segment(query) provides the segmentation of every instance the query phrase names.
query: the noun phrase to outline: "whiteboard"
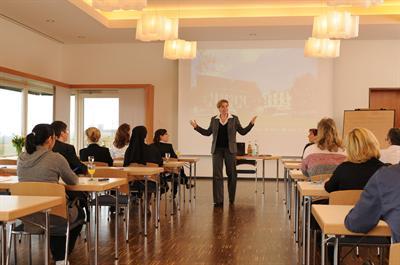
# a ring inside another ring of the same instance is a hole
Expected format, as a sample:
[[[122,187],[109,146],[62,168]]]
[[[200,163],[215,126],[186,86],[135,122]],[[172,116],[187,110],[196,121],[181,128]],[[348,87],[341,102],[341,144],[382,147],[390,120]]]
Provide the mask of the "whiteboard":
[[[386,148],[388,145],[386,139],[385,141],[389,129],[394,127],[395,110],[374,110],[367,109],[363,110],[344,110],[343,129],[343,139],[352,129],[360,127],[366,128],[373,132],[380,144],[381,148]]]

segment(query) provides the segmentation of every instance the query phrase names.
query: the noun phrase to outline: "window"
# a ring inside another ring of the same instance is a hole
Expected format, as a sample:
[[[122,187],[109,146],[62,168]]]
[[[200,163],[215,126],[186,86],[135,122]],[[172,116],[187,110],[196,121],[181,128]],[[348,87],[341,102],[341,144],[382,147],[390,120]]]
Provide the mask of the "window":
[[[77,130],[76,125],[77,127],[76,119],[77,115],[76,108],[76,95],[71,95],[70,98],[70,117],[69,136],[69,141],[71,145],[77,146]]]
[[[46,123],[50,124],[53,120],[53,88],[47,89],[32,89],[30,88],[28,92],[28,121],[27,132],[31,132],[34,126],[40,123]]]
[[[0,156],[11,156],[16,155],[16,151],[11,142],[12,138],[16,135],[22,135],[22,125],[21,121],[22,117],[23,97],[22,89],[14,88],[12,87],[0,86],[0,148]]]
[[[84,97],[83,102],[84,121],[83,126],[85,130],[90,127],[95,127],[99,129],[101,133],[100,145],[104,145],[110,148],[113,141],[115,133],[118,128],[119,124],[119,98],[93,97]],[[87,145],[87,140],[85,135],[84,140],[84,145]]]

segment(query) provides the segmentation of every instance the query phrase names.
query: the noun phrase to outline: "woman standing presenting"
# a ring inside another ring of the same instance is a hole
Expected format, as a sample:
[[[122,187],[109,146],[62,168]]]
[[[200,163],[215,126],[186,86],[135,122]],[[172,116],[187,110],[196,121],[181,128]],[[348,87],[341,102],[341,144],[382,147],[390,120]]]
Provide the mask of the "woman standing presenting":
[[[211,121],[208,129],[201,128],[194,120],[190,122],[194,129],[202,135],[207,136],[213,135],[212,145],[211,149],[213,165],[213,198],[215,207],[222,207],[224,198],[223,185],[223,175],[222,171],[223,167],[223,161],[225,161],[226,173],[228,177],[228,190],[230,203],[233,204],[235,199],[237,173],[236,172],[236,154],[237,150],[236,141],[236,131],[243,135],[247,134],[253,127],[257,116],[254,116],[247,127],[243,128],[241,125],[238,117],[229,113],[229,102],[225,99],[218,100],[217,107],[220,114],[211,118]]]

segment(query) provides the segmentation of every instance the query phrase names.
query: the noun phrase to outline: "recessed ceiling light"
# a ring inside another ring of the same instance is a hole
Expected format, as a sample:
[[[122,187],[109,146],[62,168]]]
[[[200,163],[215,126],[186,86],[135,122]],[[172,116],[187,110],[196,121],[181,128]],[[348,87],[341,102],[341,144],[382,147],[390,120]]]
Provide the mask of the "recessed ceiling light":
[[[258,35],[255,33],[251,33],[248,35],[253,37]]]
[[[85,39],[86,37],[87,36],[78,35],[77,38],[80,39]]]
[[[46,19],[45,21],[49,23],[53,23],[56,21],[53,19]]]

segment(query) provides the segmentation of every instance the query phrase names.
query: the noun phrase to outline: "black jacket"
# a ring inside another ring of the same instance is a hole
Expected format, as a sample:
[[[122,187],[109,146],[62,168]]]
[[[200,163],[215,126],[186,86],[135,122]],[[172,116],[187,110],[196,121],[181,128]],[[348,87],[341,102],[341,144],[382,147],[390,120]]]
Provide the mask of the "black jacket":
[[[110,152],[108,148],[99,146],[98,144],[89,144],[87,148],[81,149],[79,153],[81,161],[88,161],[88,156],[94,156],[95,162],[103,162],[108,163],[109,167],[113,165],[113,160],[110,154]]]
[[[86,174],[87,172],[87,166],[82,163],[81,162],[77,156],[76,153],[74,146],[60,141],[56,140],[55,144],[53,148],[53,151],[61,154],[68,162],[71,169],[77,174]]]
[[[162,158],[157,148],[151,145],[144,144],[143,158],[146,163],[153,163],[158,164],[161,168],[163,164]],[[133,163],[137,163],[137,161],[133,161],[133,147],[129,146],[125,154],[124,158],[124,162],[123,166],[129,166],[129,164]]]
[[[165,157],[166,152],[167,153],[170,153],[170,157],[173,158],[177,158],[177,156],[173,148],[172,144],[159,142],[160,143],[154,143],[150,145],[153,146],[160,152],[161,157]]]

